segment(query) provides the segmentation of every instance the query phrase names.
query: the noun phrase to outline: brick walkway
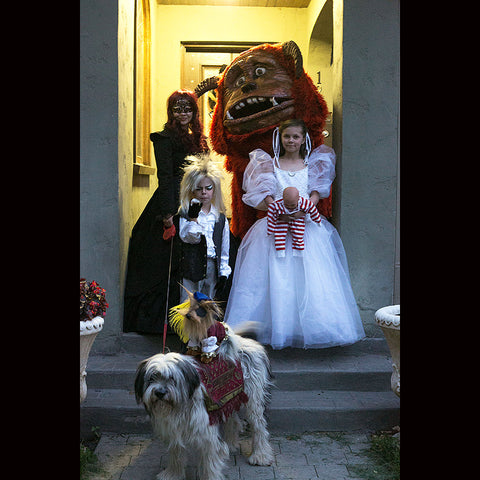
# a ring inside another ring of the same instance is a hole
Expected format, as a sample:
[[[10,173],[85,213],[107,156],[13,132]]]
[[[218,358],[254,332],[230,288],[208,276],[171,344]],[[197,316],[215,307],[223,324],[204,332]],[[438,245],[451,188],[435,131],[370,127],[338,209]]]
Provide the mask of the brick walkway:
[[[250,466],[243,454],[249,452],[250,444],[248,437],[242,437],[241,452],[231,454],[225,473],[225,480],[306,480],[311,479],[334,480],[360,480],[353,471],[352,466],[372,464],[363,451],[369,447],[369,435],[365,433],[344,433],[336,432],[328,433],[322,432],[299,435],[276,434],[271,436],[271,443],[275,453],[275,463],[268,467]],[[159,441],[154,439],[148,434],[134,434],[124,435],[103,433],[95,452],[103,469],[102,473],[93,475],[90,480],[154,480],[157,474],[166,466],[166,449]],[[193,480],[197,479],[195,466],[188,466],[186,480]]]

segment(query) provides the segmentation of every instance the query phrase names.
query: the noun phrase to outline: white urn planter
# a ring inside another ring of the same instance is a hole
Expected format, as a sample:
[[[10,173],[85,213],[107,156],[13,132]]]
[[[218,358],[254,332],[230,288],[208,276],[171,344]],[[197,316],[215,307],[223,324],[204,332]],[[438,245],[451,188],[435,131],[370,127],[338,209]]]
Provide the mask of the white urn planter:
[[[394,393],[400,397],[400,305],[392,305],[378,309],[375,314],[375,321],[381,328],[388,344],[392,358],[392,366],[393,372],[391,378],[391,387]]]
[[[104,318],[98,316],[90,320],[84,321],[80,321],[80,404],[84,401],[87,395],[86,374],[86,367],[90,351],[97,334],[102,330],[104,322]]]

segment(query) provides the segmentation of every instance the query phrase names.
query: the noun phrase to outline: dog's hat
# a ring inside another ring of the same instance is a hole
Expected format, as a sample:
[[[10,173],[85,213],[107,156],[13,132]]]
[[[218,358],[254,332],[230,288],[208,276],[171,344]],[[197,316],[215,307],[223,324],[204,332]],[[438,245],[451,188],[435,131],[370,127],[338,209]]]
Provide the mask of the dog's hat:
[[[193,295],[195,299],[198,302],[206,300],[211,300],[211,298],[210,298],[206,295],[201,292],[198,291],[193,294]]]

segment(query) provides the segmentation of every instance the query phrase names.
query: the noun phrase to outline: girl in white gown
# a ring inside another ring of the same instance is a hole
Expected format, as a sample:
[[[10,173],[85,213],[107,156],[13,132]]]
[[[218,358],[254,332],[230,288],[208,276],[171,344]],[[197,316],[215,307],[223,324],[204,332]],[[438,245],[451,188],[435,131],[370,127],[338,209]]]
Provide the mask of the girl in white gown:
[[[342,242],[336,230],[323,215],[320,224],[312,222],[307,214],[305,218],[305,249],[302,256],[293,256],[291,232],[287,234],[285,258],[277,256],[274,243],[274,236],[267,234],[267,217],[257,220],[243,238],[238,250],[231,290],[225,313],[225,321],[233,327],[246,321],[257,321],[260,325],[258,340],[262,343],[280,349],[289,346],[299,348],[321,348],[351,344],[363,338],[365,334],[350,283],[347,261]],[[309,154],[310,140],[303,121],[299,120],[286,121],[274,133],[274,158],[261,149],[250,152],[250,161],[244,173],[243,186],[245,193],[242,198],[245,203],[255,208],[266,210],[270,202],[281,198],[285,187],[295,186],[301,195],[316,204],[320,198],[328,197],[335,174],[335,153],[330,147],[323,145],[316,148]],[[279,135],[282,143],[280,151]]]

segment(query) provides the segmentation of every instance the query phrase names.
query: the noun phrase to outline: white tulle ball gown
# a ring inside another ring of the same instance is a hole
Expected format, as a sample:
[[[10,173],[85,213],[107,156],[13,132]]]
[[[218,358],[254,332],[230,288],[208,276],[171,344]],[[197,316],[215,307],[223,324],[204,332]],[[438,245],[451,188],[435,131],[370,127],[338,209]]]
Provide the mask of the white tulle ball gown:
[[[279,257],[275,248],[273,235],[267,235],[267,218],[262,218],[251,227],[241,242],[237,255],[231,291],[225,313],[225,322],[234,327],[246,321],[255,321],[260,323],[259,341],[276,349],[288,347],[303,348],[324,348],[355,343],[366,335],[364,330],[350,283],[347,261],[343,245],[337,231],[323,216],[319,225],[306,216],[305,221],[305,248],[301,256],[293,255],[291,233],[287,233],[285,257]],[[335,154],[331,148],[323,145],[312,151],[308,159],[308,165],[303,170],[292,172],[281,170],[267,153],[259,149],[250,153],[250,161],[244,173],[244,202],[253,206],[258,205],[269,193],[274,195],[275,200],[281,197],[284,188],[295,185],[301,196],[308,198],[311,191],[317,190],[323,198],[328,196],[335,173]]]

